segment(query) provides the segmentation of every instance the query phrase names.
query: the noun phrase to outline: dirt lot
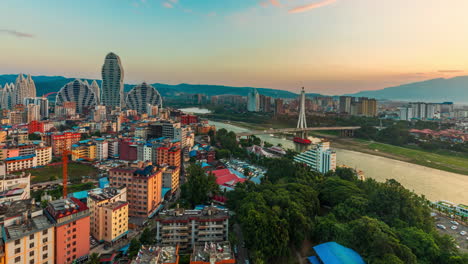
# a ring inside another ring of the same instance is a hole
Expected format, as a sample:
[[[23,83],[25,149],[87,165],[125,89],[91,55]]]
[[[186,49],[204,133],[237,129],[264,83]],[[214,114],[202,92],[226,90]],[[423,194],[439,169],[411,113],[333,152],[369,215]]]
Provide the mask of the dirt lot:
[[[456,244],[460,246],[460,250],[463,252],[468,252],[468,234],[463,236],[459,234],[462,230],[468,233],[468,227],[461,224],[458,225],[456,230],[452,230],[451,227],[455,225],[449,222],[453,220],[451,219],[440,215],[435,218],[436,220],[436,224],[441,224],[445,226],[446,227],[445,231],[444,229],[437,228],[438,231],[442,234],[448,234],[453,237],[456,241]]]

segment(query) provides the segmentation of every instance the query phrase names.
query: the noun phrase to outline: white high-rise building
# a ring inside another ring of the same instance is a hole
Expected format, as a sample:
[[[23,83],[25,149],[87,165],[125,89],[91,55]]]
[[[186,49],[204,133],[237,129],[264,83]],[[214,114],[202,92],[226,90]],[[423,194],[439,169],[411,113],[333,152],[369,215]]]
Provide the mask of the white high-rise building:
[[[109,145],[107,140],[103,139],[96,139],[96,159],[101,160],[107,160],[109,156]]]
[[[14,91],[15,89],[15,85],[12,83],[8,84],[8,83],[2,88],[4,89],[0,89],[0,95],[1,95],[0,99],[0,103],[1,109],[11,109],[14,103],[14,97],[15,95]]]
[[[260,109],[260,97],[258,92],[255,88],[251,88],[253,89],[248,93],[247,100],[247,110],[250,112],[258,112]]]
[[[27,107],[27,122],[29,123],[32,121],[37,121],[41,120],[40,110],[40,106],[38,105],[32,104],[28,104]]]
[[[97,80],[94,80],[91,85],[90,88],[92,89],[96,96],[96,100],[97,104],[100,104],[100,97],[101,93],[100,88],[97,82],[95,81]]]
[[[102,105],[114,107],[122,107],[123,103],[124,91],[124,71],[119,56],[111,52],[106,56],[105,61],[102,67],[102,83],[100,100]]]
[[[107,119],[107,110],[105,106],[101,105],[96,105],[94,111],[94,121],[97,122],[106,121]]]
[[[80,80],[76,79],[76,80],[67,84],[63,87],[61,89],[57,94],[56,99],[56,105],[61,105],[65,102],[76,102],[76,113],[83,113],[84,110],[87,109],[89,110],[97,105],[96,101],[96,97],[90,86]]]
[[[300,163],[304,163],[313,170],[317,171],[321,173],[326,173],[336,169],[336,152],[330,149],[330,142],[321,142],[313,147],[313,148],[302,153],[294,157],[294,161]]]
[[[13,99],[12,102],[12,106],[19,104],[23,104],[24,98],[31,97],[36,97],[36,88],[33,80],[32,79],[31,75],[26,76],[25,78],[23,74],[19,74],[19,76],[17,77],[15,86]]]
[[[162,98],[159,93],[154,87],[143,82],[142,84],[136,86],[127,94],[126,101],[126,108],[136,110],[139,114],[148,113],[148,105],[155,106],[162,108]]]
[[[41,119],[44,118],[48,118],[49,116],[49,105],[48,100],[47,98],[39,97],[27,97],[29,98],[24,98],[23,104],[27,106],[27,105],[31,104],[38,105],[40,109],[40,115]]]

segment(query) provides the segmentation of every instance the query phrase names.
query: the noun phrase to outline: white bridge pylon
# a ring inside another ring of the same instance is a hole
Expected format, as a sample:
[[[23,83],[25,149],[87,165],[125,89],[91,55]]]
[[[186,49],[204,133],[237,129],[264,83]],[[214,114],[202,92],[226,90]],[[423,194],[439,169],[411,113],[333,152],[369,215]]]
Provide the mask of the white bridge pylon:
[[[300,97],[300,101],[299,106],[300,106],[299,117],[297,125],[297,128],[307,128],[307,124],[305,110],[305,94],[304,87],[302,87],[302,89]]]

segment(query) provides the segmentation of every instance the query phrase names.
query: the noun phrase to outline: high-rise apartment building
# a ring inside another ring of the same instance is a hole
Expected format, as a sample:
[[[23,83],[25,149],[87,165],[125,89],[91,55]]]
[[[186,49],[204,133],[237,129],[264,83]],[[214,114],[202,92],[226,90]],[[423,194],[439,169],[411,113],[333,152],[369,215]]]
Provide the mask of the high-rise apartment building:
[[[67,84],[57,93],[56,98],[56,105],[63,105],[64,102],[76,102],[76,113],[84,113],[94,108],[97,104],[97,98],[93,91],[87,83],[77,79]]]
[[[121,62],[120,57],[115,54],[111,52],[106,56],[105,61],[102,67],[102,76],[101,99],[101,104],[106,106],[117,107],[122,107],[124,98],[123,99],[124,91],[124,71]]]
[[[29,123],[33,121],[37,121],[41,120],[40,110],[40,106],[38,105],[33,104],[29,104],[28,106],[27,104],[27,123]]]
[[[88,257],[90,250],[90,241],[89,237],[90,233],[90,215],[88,207],[82,202],[75,198],[68,198],[66,199],[54,200],[49,203],[45,211],[49,219],[52,219],[55,225],[55,263],[60,264],[66,264],[83,261],[84,259]]]
[[[340,113],[344,113],[351,114],[351,105],[354,101],[354,98],[350,96],[340,96],[339,99],[339,111]]]
[[[33,264],[50,264],[57,263],[61,264],[64,262],[60,262],[55,259],[55,234],[54,221],[44,215],[43,209],[35,204],[34,200],[20,200],[0,206],[0,214],[2,217],[0,221],[2,232],[2,239],[4,243],[4,259],[6,264],[12,263]],[[87,238],[90,235],[86,234]]]
[[[141,84],[136,86],[127,94],[126,101],[126,106],[128,109],[132,109],[136,110],[139,114],[147,113],[149,112],[148,105],[153,106],[158,106],[158,108],[162,108],[162,98],[158,91],[152,86],[144,82]]]
[[[49,105],[48,100],[47,98],[37,97],[26,97],[28,98],[24,98],[23,104],[26,106],[30,105],[31,104],[39,106],[39,109],[40,119],[47,118],[49,117]]]
[[[155,213],[161,202],[162,184],[162,171],[152,165],[141,168],[129,167],[120,167],[109,170],[109,176],[110,186],[117,188],[122,186],[127,187],[127,200],[129,203],[129,216],[144,218],[148,217]]]
[[[24,98],[31,97],[36,97],[36,88],[34,82],[29,74],[26,78],[22,73],[17,77],[16,81],[13,95],[12,106],[19,104],[23,104]]]
[[[257,90],[258,89],[252,88],[252,90],[248,93],[247,100],[247,110],[250,112],[258,112],[260,109],[260,96]]]
[[[178,167],[181,166],[181,150],[180,145],[176,145],[162,146],[157,148],[157,164],[160,165],[165,165],[174,166]]]
[[[294,157],[294,161],[299,163],[303,163],[310,167],[313,170],[317,171],[321,173],[326,173],[329,171],[336,169],[336,152],[330,149],[330,142],[321,142],[310,149]]]
[[[100,99],[101,93],[100,88],[97,82],[95,81],[97,80],[93,80],[93,81],[90,86],[91,89],[94,93],[96,97],[96,101],[99,106],[100,103]]]
[[[283,99],[279,98],[276,98],[275,101],[275,114],[278,115],[284,114],[284,103]]]
[[[96,147],[96,159],[99,160],[107,160],[109,156],[109,144],[107,140],[102,138],[97,138],[99,139],[95,139]]]
[[[0,99],[0,103],[1,109],[10,109],[13,107],[15,98],[14,99],[15,94],[14,93],[15,89],[15,85],[12,83],[8,84],[8,83],[2,88],[4,89],[0,89],[0,95],[1,95]]]

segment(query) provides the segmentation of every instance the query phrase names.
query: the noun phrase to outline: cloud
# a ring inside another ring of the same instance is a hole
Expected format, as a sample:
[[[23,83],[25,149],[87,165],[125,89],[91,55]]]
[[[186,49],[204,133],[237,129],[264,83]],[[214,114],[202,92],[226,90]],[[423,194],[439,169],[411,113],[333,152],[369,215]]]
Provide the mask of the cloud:
[[[457,73],[464,72],[463,70],[438,70],[439,73]]]
[[[281,5],[282,4],[278,1],[280,0],[270,0],[270,2],[273,6],[280,7]]]
[[[0,33],[7,34],[17,37],[22,38],[34,38],[35,36],[31,34],[27,33],[19,32],[15,30],[4,29],[0,29]]]
[[[173,8],[173,4],[172,4],[168,2],[164,2],[162,5],[164,6],[162,7],[169,8]]]
[[[325,6],[336,2],[338,0],[322,0],[322,1],[315,3],[313,3],[297,7],[289,10],[288,13],[300,13],[308,11]]]

